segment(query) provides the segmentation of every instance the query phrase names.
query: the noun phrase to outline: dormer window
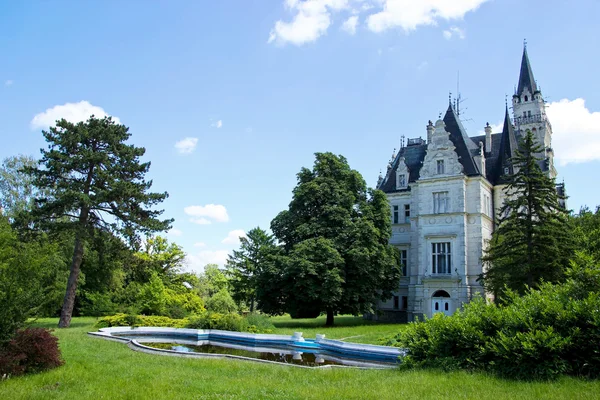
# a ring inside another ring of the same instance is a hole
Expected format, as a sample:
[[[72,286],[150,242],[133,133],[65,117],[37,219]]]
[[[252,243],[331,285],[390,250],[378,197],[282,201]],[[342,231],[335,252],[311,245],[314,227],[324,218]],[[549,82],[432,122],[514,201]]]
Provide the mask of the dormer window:
[[[437,160],[437,174],[443,174],[445,173],[444,168],[444,160]]]
[[[506,167],[504,169],[504,175],[508,175],[509,173],[509,169],[510,168]]]
[[[404,174],[400,174],[398,175],[397,186],[399,188],[403,188],[407,186],[406,183],[406,175]]]
[[[525,102],[529,101],[528,100],[528,96],[526,94],[525,96]]]

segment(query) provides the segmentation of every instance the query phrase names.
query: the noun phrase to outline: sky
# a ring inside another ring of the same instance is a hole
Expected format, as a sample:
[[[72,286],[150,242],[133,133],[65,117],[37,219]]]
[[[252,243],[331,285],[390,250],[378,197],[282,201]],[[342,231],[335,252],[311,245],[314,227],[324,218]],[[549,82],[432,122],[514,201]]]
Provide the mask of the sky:
[[[426,137],[427,120],[435,120],[447,109],[449,92],[462,94],[462,122],[471,137],[482,133],[486,122],[499,127],[504,116],[505,96],[514,94],[525,39],[535,78],[548,104],[559,181],[565,180],[570,209],[600,205],[600,85],[596,75],[600,59],[594,39],[600,37],[600,2],[593,0],[567,1],[559,0],[300,0],[147,1],[135,0],[69,1],[0,1],[0,160],[19,153],[38,157],[45,144],[41,132],[61,117],[77,122],[95,116],[111,115],[130,128],[132,144],[147,148],[143,160],[152,162],[149,175],[155,191],[168,191],[164,216],[176,219],[167,236],[186,250],[189,270],[200,271],[206,263],[223,264],[231,250],[239,246],[238,237],[257,225],[266,230],[272,219],[289,205],[299,169],[313,166],[315,151],[342,154],[372,187],[402,138]]]

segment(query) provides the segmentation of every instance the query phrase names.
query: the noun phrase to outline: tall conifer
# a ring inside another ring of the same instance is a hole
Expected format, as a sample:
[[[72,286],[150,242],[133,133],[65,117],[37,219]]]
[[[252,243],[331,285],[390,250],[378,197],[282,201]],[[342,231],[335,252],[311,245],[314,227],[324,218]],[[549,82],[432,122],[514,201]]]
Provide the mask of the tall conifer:
[[[485,267],[482,276],[485,288],[501,300],[506,288],[522,293],[529,287],[536,288],[542,281],[557,282],[563,279],[563,274],[573,250],[573,244],[567,212],[560,205],[554,179],[548,177],[540,167],[541,160],[535,156],[543,153],[544,149],[536,143],[533,134],[528,129],[512,159],[515,172],[508,177],[508,183],[505,189],[506,199],[497,219],[497,226],[487,251],[482,259]]]

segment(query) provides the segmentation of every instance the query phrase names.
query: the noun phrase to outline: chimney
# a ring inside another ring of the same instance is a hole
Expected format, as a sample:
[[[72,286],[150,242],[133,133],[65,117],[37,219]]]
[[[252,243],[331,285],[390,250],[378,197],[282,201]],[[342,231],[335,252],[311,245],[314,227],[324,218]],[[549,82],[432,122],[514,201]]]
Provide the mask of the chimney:
[[[426,128],[427,130],[427,144],[431,143],[433,133],[435,128],[434,127],[431,120],[430,119]]]
[[[491,139],[492,130],[491,125],[490,127],[489,123],[486,123],[485,130],[485,136],[486,134],[485,143],[485,150],[488,154],[489,153],[492,151],[492,137]]]

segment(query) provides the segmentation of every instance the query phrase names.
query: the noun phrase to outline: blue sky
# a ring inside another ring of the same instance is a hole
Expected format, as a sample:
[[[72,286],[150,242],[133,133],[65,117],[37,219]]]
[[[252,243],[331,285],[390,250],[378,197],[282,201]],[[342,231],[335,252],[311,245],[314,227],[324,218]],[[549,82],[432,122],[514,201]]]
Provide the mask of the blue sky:
[[[0,158],[18,154],[38,155],[44,144],[40,130],[61,116],[77,120],[91,114],[110,114],[131,129],[133,143],[146,148],[155,190],[169,192],[164,215],[177,219],[168,237],[185,247],[191,268],[198,270],[207,262],[223,262],[228,252],[237,247],[235,236],[258,225],[267,229],[272,218],[288,206],[299,168],[312,165],[315,152],[329,151],[346,156],[351,166],[361,172],[370,186],[375,185],[380,170],[385,168],[395,146],[399,148],[400,137],[424,137],[427,120],[435,120],[447,107],[449,91],[456,93],[458,72],[463,103],[463,123],[471,136],[479,134],[486,122],[496,125],[503,119],[505,95],[512,95],[518,76],[524,37],[527,41],[534,74],[550,107],[548,113],[554,128],[553,144],[559,177],[566,181],[570,208],[600,205],[597,175],[600,171],[600,85],[596,76],[600,54],[593,49],[600,32],[596,19],[600,12],[600,3],[594,0],[569,1],[465,0],[253,0],[148,2],[150,1],[36,1],[0,3],[0,122]]]

